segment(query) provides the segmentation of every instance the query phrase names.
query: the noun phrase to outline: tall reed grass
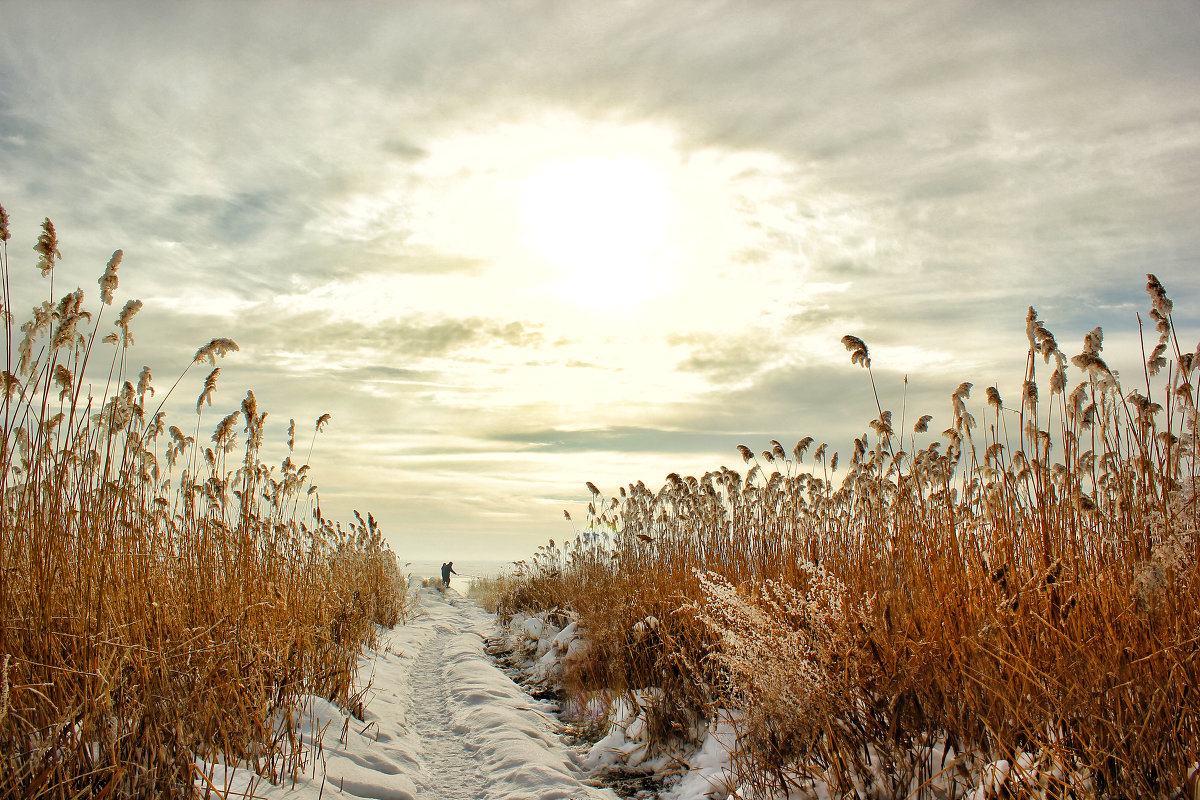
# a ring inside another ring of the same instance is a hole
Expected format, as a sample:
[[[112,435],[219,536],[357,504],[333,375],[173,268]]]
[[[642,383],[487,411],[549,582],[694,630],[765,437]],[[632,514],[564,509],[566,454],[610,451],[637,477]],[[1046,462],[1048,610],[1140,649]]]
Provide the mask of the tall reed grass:
[[[472,579],[468,585],[467,597],[477,601],[483,609],[491,613],[498,612],[503,599],[513,584],[513,578],[505,574],[486,576]]]
[[[361,689],[353,684],[360,648],[372,641],[376,624],[393,625],[405,612],[402,578],[373,518],[358,518],[346,528],[323,518],[307,466],[287,457],[278,468],[261,463],[266,416],[251,393],[209,433],[204,411],[213,401],[219,375],[216,360],[239,348],[229,339],[212,339],[161,397],[147,368],[131,368],[132,323],[141,301],[127,301],[104,334],[123,253],[116,250],[99,280],[100,304],[90,311],[79,288],[54,299],[54,277],[60,254],[55,227],[46,219],[35,249],[48,296],[19,327],[12,311],[10,282],[36,279],[28,266],[14,276],[9,267],[7,214],[0,207],[0,265],[5,343],[0,416],[0,797],[95,798],[207,794],[213,779],[196,762],[248,765],[273,783],[300,772],[312,755],[300,747],[299,710],[311,694],[354,707]],[[162,406],[195,365],[209,366],[188,432],[167,422]],[[329,420],[317,419],[313,436]],[[294,420],[287,445],[294,448]]]
[[[866,369],[874,418],[845,458],[806,436],[789,452],[774,439],[759,455],[741,445],[746,474],[724,467],[697,478],[672,474],[658,490],[637,481],[607,499],[592,483],[587,532],[570,544],[545,546],[526,563],[501,604],[503,611],[570,608],[594,642],[590,660],[572,677],[578,690],[660,688],[662,700],[650,720],[660,746],[690,734],[698,720],[724,711],[739,719],[738,779],[765,797],[822,781],[833,791],[856,797],[960,797],[971,784],[989,796],[1114,797],[1196,795],[1200,754],[1200,520],[1197,508],[1197,369],[1200,351],[1181,347],[1166,292],[1151,274],[1148,340],[1137,379],[1126,385],[1104,361],[1102,330],[1086,333],[1079,353],[1069,357],[1031,307],[1026,322],[1028,345],[1020,397],[1009,403],[991,386],[982,405],[971,403],[972,383],[963,383],[950,396],[950,424],[938,438],[928,435],[929,415],[903,431],[880,402],[866,343],[851,335],[843,339],[853,363]]]

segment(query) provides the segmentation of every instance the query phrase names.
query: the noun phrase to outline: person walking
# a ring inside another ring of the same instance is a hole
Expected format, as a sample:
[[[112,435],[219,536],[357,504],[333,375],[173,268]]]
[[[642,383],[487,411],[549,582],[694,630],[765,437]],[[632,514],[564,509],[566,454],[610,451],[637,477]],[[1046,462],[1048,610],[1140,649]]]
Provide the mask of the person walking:
[[[453,562],[452,561],[443,564],[441,569],[442,575],[443,588],[449,588],[450,580],[450,575],[453,574],[457,575],[458,573],[453,570]]]

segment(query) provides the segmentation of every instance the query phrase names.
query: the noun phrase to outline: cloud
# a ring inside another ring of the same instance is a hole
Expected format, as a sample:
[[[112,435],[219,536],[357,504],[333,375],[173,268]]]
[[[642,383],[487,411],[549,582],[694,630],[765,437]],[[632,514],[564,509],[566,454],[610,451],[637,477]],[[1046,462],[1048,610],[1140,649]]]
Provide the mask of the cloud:
[[[676,369],[685,372],[703,373],[714,384],[727,386],[745,382],[763,369],[764,365],[777,358],[781,345],[779,341],[752,333],[743,335],[717,336],[696,334],[674,335],[668,337],[668,344],[689,347],[691,354],[677,365]]]
[[[538,429],[498,432],[486,437],[488,441],[509,443],[528,451],[539,453],[577,453],[600,452],[640,453],[702,453],[717,450],[733,450],[736,446],[736,436],[729,434],[717,434],[688,430],[666,430],[644,427],[616,426],[603,428],[574,430],[564,429]]]
[[[847,5],[821,3],[585,4],[229,4],[147,7],[138,3],[13,5],[0,32],[0,199],[14,219],[14,266],[33,243],[43,215],[56,221],[66,259],[55,286],[93,287],[112,249],[125,248],[120,295],[145,299],[134,356],[168,375],[213,335],[232,335],[244,348],[222,371],[221,402],[253,385],[271,413],[307,418],[331,409],[329,503],[386,504],[389,530],[402,529],[410,511],[428,531],[480,531],[495,523],[453,499],[461,480],[481,483],[479,507],[500,511],[514,538],[541,531],[543,506],[570,496],[581,471],[615,482],[736,460],[732,446],[812,435],[841,448],[877,413],[863,371],[850,368],[837,340],[848,332],[868,340],[885,408],[936,414],[959,380],[1020,382],[1026,306],[1033,305],[1065,344],[1098,324],[1132,353],[1145,272],[1157,272],[1175,301],[1180,328],[1200,322],[1200,190],[1200,71],[1194,53],[1200,22],[1193,4],[1100,1],[988,6],[914,0]],[[718,197],[664,293],[633,314],[566,306],[538,293],[532,265],[499,258],[489,245],[513,231],[485,200],[503,172],[503,153],[488,148],[489,136],[505,129],[533,162],[543,154],[529,131],[565,117],[578,130],[649,132],[690,198]],[[39,299],[43,285],[17,279],[14,308]],[[419,460],[442,448],[455,457],[429,460],[430,477],[392,455]],[[471,159],[444,158],[452,142],[469,144]]]
[[[1163,242],[1199,239],[1186,228],[1195,217],[1197,102],[1185,42],[1196,21],[1172,5],[1136,11],[1111,2],[1016,11],[913,2],[834,10],[798,5],[712,5],[681,18],[679,8],[634,6],[600,16],[577,9],[442,9],[426,5],[390,9],[351,5],[342,16],[306,6],[310,26],[298,27],[296,43],[268,53],[259,42],[275,19],[263,8],[242,8],[236,26],[220,10],[147,15],[73,13],[60,34],[75,56],[56,60],[29,47],[39,16],[27,10],[8,26],[4,128],[26,144],[7,153],[15,184],[80,197],[76,208],[173,241],[220,243],[224,251],[162,265],[174,279],[216,278],[240,259],[259,265],[262,287],[289,275],[317,274],[339,260],[296,232],[326,223],[329,200],[395,192],[395,209],[382,211],[370,239],[392,236],[382,253],[345,257],[343,269],[386,269],[388,251],[401,272],[481,268],[478,262],[402,254],[413,170],[440,132],[463,125],[488,126],[551,103],[597,116],[667,119],[693,149],[715,146],[778,153],[854,201],[857,212],[887,224],[870,235],[886,249],[847,259],[845,242],[810,263],[821,272],[871,274],[892,294],[917,270],[930,281],[953,275],[968,263],[979,276],[1000,268],[1028,281],[1050,269],[1073,269],[1107,282],[1129,272],[1136,261],[1183,273],[1181,252]],[[144,42],[133,59],[97,70],[116,40]],[[217,50],[179,46],[172,33],[185,27]],[[793,245],[767,236],[752,258]],[[70,176],[32,166],[56,161],[78,165]],[[365,39],[353,20],[368,10],[375,19]],[[156,205],[163,189],[192,203]],[[439,30],[437,49],[416,32]],[[1038,293],[1059,295],[1068,289],[1046,284]],[[912,253],[941,253],[940,264]]]
[[[233,338],[251,342],[262,357],[269,358],[273,353],[294,352],[306,353],[316,359],[340,354],[348,367],[369,367],[374,359],[402,360],[411,363],[426,359],[437,358],[496,345],[526,350],[542,346],[542,336],[536,323],[478,318],[456,318],[440,314],[411,318],[395,318],[371,324],[342,319],[333,320],[328,315],[313,311],[296,313],[261,307],[240,316],[234,325],[224,324],[220,327]],[[202,317],[189,324],[198,333],[211,326]]]

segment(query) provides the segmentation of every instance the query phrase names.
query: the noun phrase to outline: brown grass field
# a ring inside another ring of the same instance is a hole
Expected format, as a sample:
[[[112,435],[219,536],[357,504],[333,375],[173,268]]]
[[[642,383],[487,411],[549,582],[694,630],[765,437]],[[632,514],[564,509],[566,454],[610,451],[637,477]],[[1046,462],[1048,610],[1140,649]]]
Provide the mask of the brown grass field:
[[[90,311],[79,289],[54,299],[54,268],[59,255],[55,228],[47,219],[35,248],[48,297],[19,328],[11,312],[8,217],[0,207],[0,234],[6,352],[0,401],[0,728],[0,798],[150,797],[207,794],[209,776],[200,774],[195,758],[254,767],[265,780],[279,781],[301,769],[311,755],[299,746],[299,712],[308,696],[323,696],[354,710],[361,690],[352,683],[361,647],[372,642],[377,625],[393,625],[405,612],[402,579],[372,517],[342,527],[322,518],[306,462],[269,467],[260,461],[266,418],[249,392],[238,410],[220,419],[211,434],[203,412],[212,402],[219,372],[215,361],[238,346],[222,338],[203,346],[166,394],[157,397],[148,368],[130,372],[131,322],[142,303],[132,300],[115,316],[106,335],[122,252],[116,251],[100,279],[100,304]],[[213,367],[202,386],[189,432],[168,424],[160,407],[196,364]],[[106,375],[99,397],[89,393],[92,372]],[[36,280],[32,267],[23,265],[20,280]]]
[[[928,415],[901,425],[879,403],[866,344],[851,335],[843,339],[853,363],[865,368],[875,420],[844,456],[806,436],[789,451],[774,440],[759,454],[740,446],[747,473],[721,467],[698,478],[671,474],[660,489],[632,483],[608,498],[593,485],[587,533],[569,544],[546,546],[527,562],[500,601],[501,612],[570,609],[593,641],[592,657],[572,678],[576,693],[659,687],[664,698],[653,710],[652,729],[661,747],[688,735],[695,722],[723,710],[741,718],[735,764],[740,780],[767,796],[817,779],[850,797],[954,797],[1002,758],[1011,766],[1005,797],[1196,797],[1200,746],[1200,534],[1197,511],[1197,351],[1182,348],[1172,321],[1172,303],[1155,277],[1148,276],[1149,311],[1142,366],[1135,381],[1122,383],[1102,359],[1102,330],[1089,331],[1078,354],[1068,357],[1031,307],[1026,322],[1028,349],[1021,397],[1005,399],[988,387],[985,404],[971,403],[972,384],[964,383],[951,396],[951,425],[939,436],[927,435]]]

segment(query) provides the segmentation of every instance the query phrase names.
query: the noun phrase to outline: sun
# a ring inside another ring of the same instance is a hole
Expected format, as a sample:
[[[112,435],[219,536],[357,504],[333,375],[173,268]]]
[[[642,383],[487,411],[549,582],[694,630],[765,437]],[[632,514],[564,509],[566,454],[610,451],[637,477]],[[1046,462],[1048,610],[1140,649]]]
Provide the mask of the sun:
[[[575,304],[610,310],[624,310],[662,291],[674,256],[671,234],[673,204],[668,177],[653,161],[635,157],[603,157],[550,162],[535,171],[519,187],[518,212],[526,247],[556,270],[555,291]]]
[[[487,118],[442,135],[425,145],[426,157],[400,163],[380,179],[380,190],[349,197],[318,229],[337,237],[368,242],[397,263],[396,290],[385,297],[373,292],[381,316],[392,318],[397,302],[418,311],[438,302],[446,286],[459,314],[479,316],[494,314],[499,300],[513,318],[544,320],[569,331],[614,315],[637,323],[636,330],[680,331],[696,319],[737,330],[745,322],[732,308],[760,316],[763,296],[794,297],[805,290],[805,268],[814,232],[826,224],[842,240],[846,205],[777,154],[688,144],[678,129],[660,122],[586,117],[560,109],[505,122]],[[803,203],[796,200],[798,185],[804,185]]]

